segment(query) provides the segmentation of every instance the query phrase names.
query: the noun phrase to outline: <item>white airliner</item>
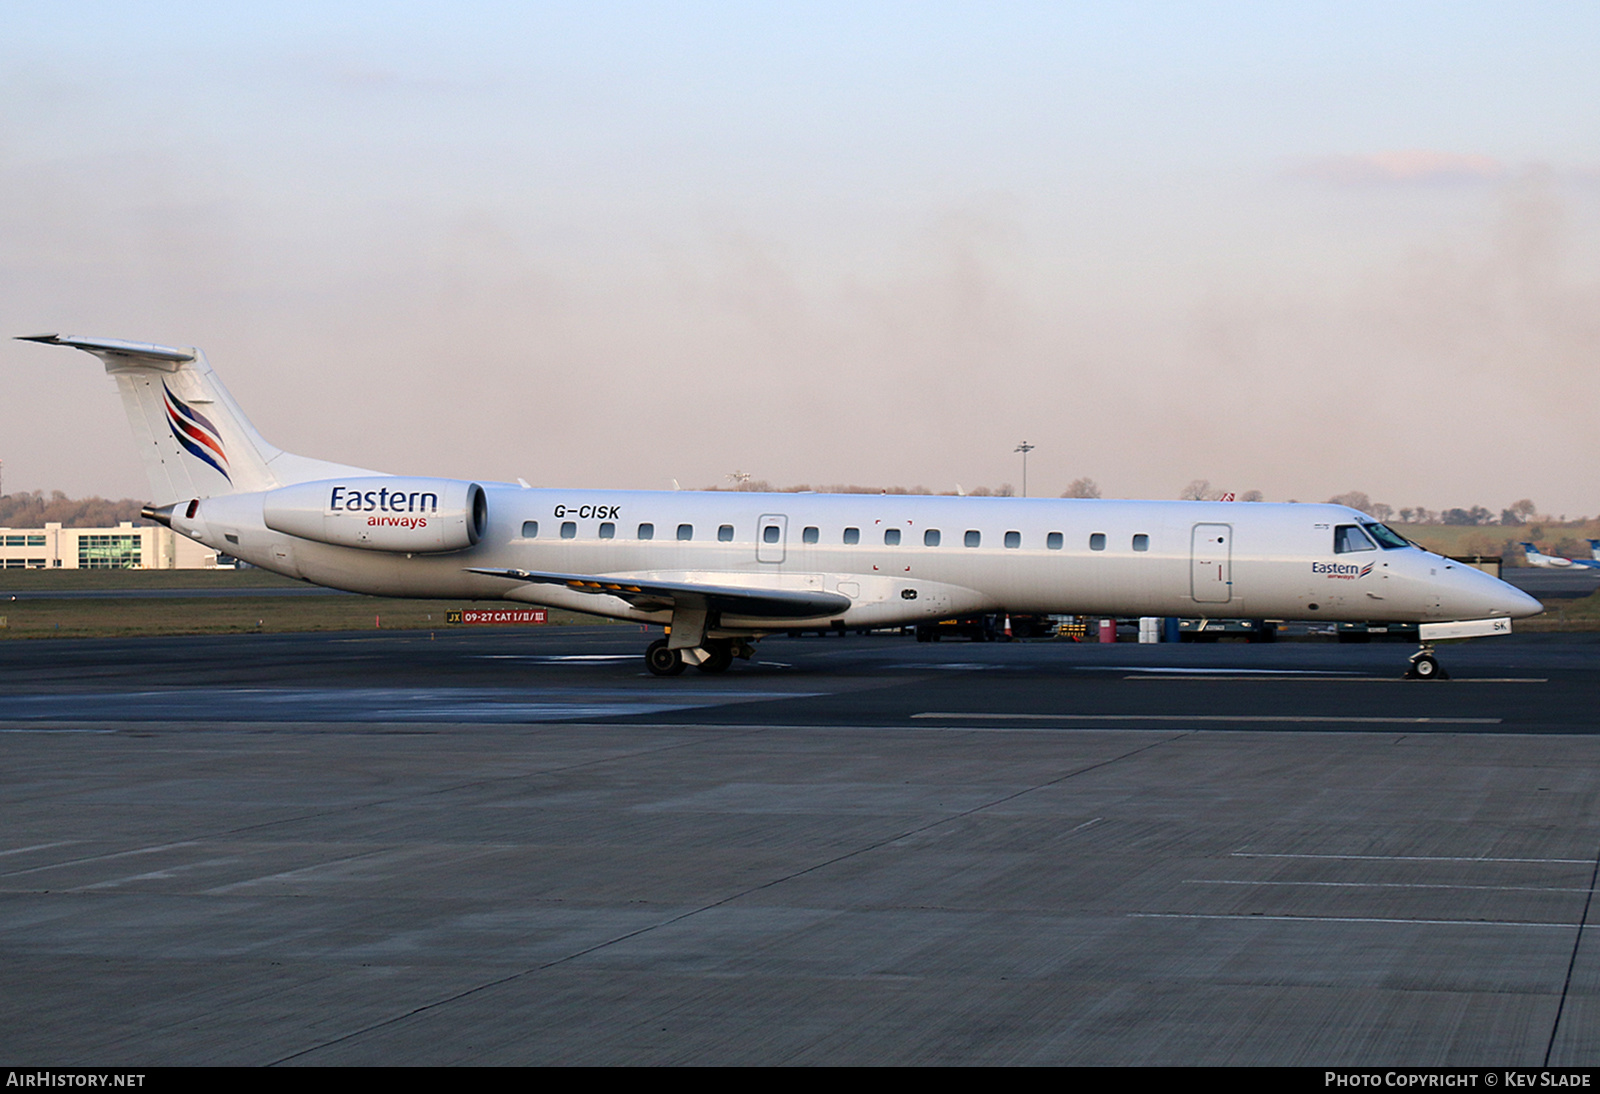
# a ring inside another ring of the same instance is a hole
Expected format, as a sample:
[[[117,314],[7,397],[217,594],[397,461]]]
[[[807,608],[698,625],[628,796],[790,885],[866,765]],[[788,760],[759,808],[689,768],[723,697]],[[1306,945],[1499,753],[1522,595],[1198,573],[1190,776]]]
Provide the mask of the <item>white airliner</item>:
[[[1567,569],[1574,568],[1600,568],[1600,559],[1574,559],[1561,556],[1553,556],[1542,554],[1532,542],[1521,542],[1528,565],[1534,567]],[[1590,540],[1591,549],[1597,541]]]
[[[1511,619],[1540,612],[1538,601],[1486,574],[1425,551],[1359,511],[1335,505],[906,496],[566,490],[384,474],[281,452],[255,430],[197,349],[49,334],[23,339],[80,349],[99,357],[119,388],[150,478],[155,503],[144,514],[207,546],[276,572],[325,586],[373,595],[519,601],[668,627],[644,655],[652,673],[673,676],[689,664],[716,673],[765,634],[803,628],[891,626],[990,612],[1414,622],[1424,625],[1410,675],[1439,675],[1429,639],[1509,632]]]

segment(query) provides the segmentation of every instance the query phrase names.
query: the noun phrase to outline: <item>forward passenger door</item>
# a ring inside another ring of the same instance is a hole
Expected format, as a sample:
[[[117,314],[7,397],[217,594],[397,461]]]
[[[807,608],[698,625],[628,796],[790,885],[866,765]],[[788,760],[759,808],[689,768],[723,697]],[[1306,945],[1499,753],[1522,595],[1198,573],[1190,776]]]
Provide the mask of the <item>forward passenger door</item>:
[[[1192,595],[1195,601],[1202,603],[1227,603],[1231,598],[1231,524],[1195,524],[1192,531],[1191,556],[1191,573]]]

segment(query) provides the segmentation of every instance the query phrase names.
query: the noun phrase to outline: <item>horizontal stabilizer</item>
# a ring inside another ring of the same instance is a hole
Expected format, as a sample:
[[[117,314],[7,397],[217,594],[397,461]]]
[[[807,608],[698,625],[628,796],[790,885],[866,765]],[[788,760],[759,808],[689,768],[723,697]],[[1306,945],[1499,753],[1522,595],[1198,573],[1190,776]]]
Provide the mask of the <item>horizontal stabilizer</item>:
[[[16,339],[46,344],[66,346],[99,355],[141,359],[149,361],[175,364],[195,360],[196,352],[191,348],[182,348],[112,339],[85,338],[73,336],[64,337],[52,333],[30,336],[20,336]]]
[[[700,607],[725,613],[760,617],[797,619],[839,614],[850,608],[850,599],[844,595],[817,590],[774,589],[644,580],[588,575],[532,572],[514,569],[469,568],[468,572],[537,584],[559,585],[583,593],[615,596],[642,610],[663,610]]]

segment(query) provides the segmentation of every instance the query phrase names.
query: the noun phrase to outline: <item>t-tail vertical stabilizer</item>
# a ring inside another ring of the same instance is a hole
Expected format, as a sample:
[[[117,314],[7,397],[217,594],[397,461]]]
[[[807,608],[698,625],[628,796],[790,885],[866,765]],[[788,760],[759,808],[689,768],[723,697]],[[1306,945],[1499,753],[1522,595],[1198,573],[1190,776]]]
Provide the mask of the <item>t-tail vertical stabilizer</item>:
[[[79,349],[99,357],[118,387],[145,466],[155,505],[235,493],[250,493],[296,483],[372,472],[286,453],[269,444],[252,425],[198,349],[104,339],[42,334],[19,339]]]

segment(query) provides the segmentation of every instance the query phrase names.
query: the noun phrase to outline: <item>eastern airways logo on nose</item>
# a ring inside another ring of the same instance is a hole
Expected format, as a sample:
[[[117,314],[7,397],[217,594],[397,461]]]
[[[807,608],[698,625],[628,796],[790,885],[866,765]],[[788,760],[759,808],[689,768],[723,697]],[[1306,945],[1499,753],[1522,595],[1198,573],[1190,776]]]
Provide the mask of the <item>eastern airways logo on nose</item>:
[[[1363,566],[1351,564],[1312,562],[1313,573],[1325,575],[1330,578],[1353,580],[1367,576],[1374,569],[1375,563],[1370,562]]]
[[[231,483],[227,458],[219,432],[207,418],[175,396],[163,381],[167,419],[172,433],[182,447],[192,455],[213,467]]]

